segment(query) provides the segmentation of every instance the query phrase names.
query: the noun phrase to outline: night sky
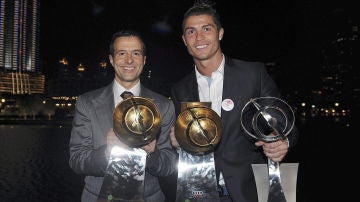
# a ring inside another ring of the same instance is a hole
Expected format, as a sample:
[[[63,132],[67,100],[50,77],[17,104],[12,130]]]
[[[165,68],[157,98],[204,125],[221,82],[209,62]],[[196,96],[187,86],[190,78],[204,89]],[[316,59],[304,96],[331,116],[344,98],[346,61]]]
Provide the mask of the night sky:
[[[41,0],[40,40],[41,58],[48,68],[62,57],[67,57],[75,65],[81,62],[89,66],[96,65],[102,60],[108,58],[108,44],[112,33],[122,29],[134,29],[143,33],[148,47],[148,60],[147,67],[152,69],[154,73],[162,77],[166,75],[173,75],[172,79],[177,79],[191,70],[191,59],[182,43],[180,26],[184,11],[193,4],[193,0],[180,0],[176,1],[158,0],[64,0],[53,1]],[[323,0],[318,1],[308,0],[217,0],[215,6],[220,14],[225,33],[222,42],[222,50],[226,55],[247,60],[267,62],[275,62],[279,72],[284,75],[295,73],[297,76],[286,82],[296,85],[306,79],[308,86],[317,85],[318,73],[323,59],[320,51],[331,41],[335,39],[337,33],[341,32],[341,25],[347,23],[346,18],[359,19],[356,13],[354,1],[342,1],[334,3]]]

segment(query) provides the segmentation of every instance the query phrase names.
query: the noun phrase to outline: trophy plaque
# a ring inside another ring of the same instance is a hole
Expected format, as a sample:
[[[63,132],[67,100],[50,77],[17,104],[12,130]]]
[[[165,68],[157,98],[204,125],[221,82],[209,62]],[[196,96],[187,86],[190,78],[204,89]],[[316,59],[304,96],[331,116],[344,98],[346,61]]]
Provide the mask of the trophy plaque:
[[[285,102],[279,98],[271,97],[261,97],[259,98],[252,99],[243,107],[241,114],[241,124],[246,133],[253,138],[266,142],[274,142],[282,139],[285,140],[287,135],[290,133],[294,126],[295,118],[292,108]],[[296,195],[296,177],[294,178],[297,174],[297,164],[281,164],[278,162],[274,162],[269,157],[267,166],[268,172],[262,172],[261,164],[253,164],[252,167],[254,172],[258,193],[259,202],[289,202],[288,197],[292,201],[296,200],[295,193]],[[264,176],[268,177],[267,186],[262,183],[266,181]],[[280,173],[281,170],[285,170],[281,172],[287,174],[285,175]],[[285,194],[284,191],[288,191]]]
[[[188,102],[186,103],[181,103],[181,112],[176,120],[175,131],[175,136],[180,146],[178,150],[179,155],[177,189],[176,202],[218,202],[219,198],[217,186],[213,149],[219,142],[222,129],[222,125],[221,120],[217,113],[210,108],[211,103],[207,102]]]
[[[115,134],[125,145],[117,145],[112,148],[106,172],[99,196],[97,202],[104,202],[116,201],[120,202],[143,202],[144,183],[146,162],[146,153],[141,147],[149,143],[156,138],[160,128],[160,114],[155,104],[150,99],[139,97],[128,97],[116,106],[113,115],[113,129]]]

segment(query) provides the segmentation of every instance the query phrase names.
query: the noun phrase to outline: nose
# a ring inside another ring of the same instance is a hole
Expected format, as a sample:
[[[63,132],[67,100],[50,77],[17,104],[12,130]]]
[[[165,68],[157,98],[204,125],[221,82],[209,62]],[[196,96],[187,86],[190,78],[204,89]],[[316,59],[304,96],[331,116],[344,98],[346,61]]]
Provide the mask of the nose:
[[[204,39],[204,35],[202,31],[198,32],[197,32],[196,36],[196,40],[200,40]]]
[[[129,54],[126,58],[126,62],[130,64],[133,62],[133,59],[131,54]]]

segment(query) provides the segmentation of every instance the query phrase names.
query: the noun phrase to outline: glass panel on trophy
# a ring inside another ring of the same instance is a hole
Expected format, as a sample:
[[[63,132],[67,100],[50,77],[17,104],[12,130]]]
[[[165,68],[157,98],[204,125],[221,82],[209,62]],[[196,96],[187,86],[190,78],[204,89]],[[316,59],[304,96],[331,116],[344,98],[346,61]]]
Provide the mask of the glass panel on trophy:
[[[272,97],[261,97],[249,100],[241,111],[241,124],[246,133],[256,140],[260,140],[266,142],[272,142],[283,139],[284,140],[294,127],[295,119],[294,113],[291,107],[284,101],[278,98]],[[261,169],[261,165],[252,165],[255,177],[258,193],[259,202],[286,202],[295,201],[296,187],[297,165],[283,165],[278,162],[274,162],[268,157],[267,172],[266,169]],[[268,186],[264,186],[264,182],[267,183]],[[286,173],[286,178],[283,174]]]
[[[175,136],[180,146],[179,152],[178,172],[177,189],[176,202],[215,202],[219,201],[215,168],[213,148],[219,143],[222,129],[222,125],[221,120],[217,113],[211,109],[211,102],[187,102],[185,103],[181,103],[181,112],[177,118],[175,128]]]
[[[155,139],[160,129],[160,114],[156,106],[152,100],[146,98],[129,96],[117,105],[113,114],[113,127],[115,134],[124,145],[117,145],[112,148],[106,172],[98,200],[98,202],[113,201],[126,202],[124,201],[140,202],[144,201],[143,195],[144,189],[144,184],[146,161],[146,152],[140,148]]]

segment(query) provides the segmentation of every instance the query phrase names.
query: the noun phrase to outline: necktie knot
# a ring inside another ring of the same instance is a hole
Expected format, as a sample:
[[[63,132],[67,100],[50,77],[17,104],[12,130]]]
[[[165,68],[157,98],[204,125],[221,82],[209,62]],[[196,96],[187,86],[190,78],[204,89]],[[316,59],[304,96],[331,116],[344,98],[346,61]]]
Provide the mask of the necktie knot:
[[[133,96],[133,93],[132,93],[128,91],[124,91],[120,96],[124,99],[128,99],[126,98]]]

